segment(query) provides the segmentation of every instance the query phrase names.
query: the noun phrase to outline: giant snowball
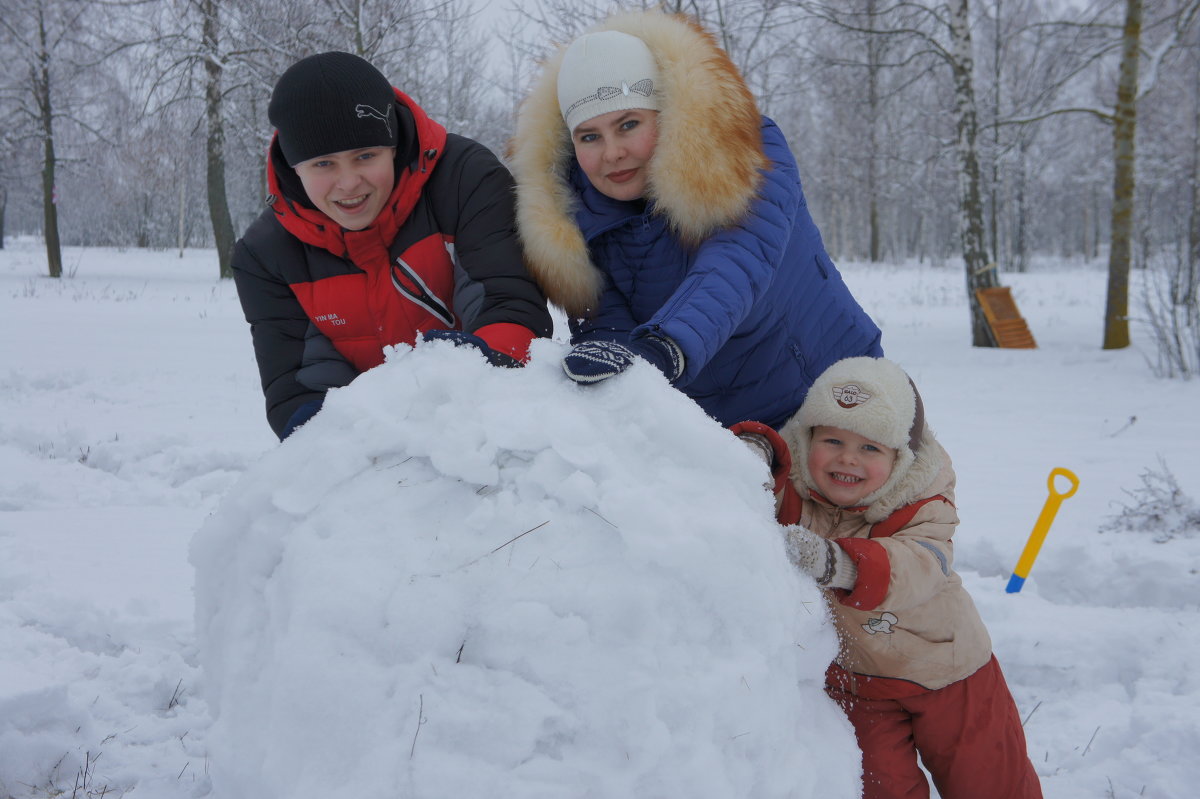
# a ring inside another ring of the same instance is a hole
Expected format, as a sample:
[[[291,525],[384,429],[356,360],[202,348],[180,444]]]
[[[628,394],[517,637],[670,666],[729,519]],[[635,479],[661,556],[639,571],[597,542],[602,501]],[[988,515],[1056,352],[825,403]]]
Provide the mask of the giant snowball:
[[[750,451],[643,363],[601,386],[577,387],[561,371],[562,344],[540,340],[525,370],[493,369],[476,352],[442,343],[395,349],[386,363],[329,395],[322,413],[251,469],[196,535],[190,556],[196,569],[197,627],[206,693],[215,718],[208,736],[214,795],[227,799],[525,797],[663,798],[858,797],[859,757],[848,722],[820,688],[837,643],[817,588],[787,563],[760,465]]]

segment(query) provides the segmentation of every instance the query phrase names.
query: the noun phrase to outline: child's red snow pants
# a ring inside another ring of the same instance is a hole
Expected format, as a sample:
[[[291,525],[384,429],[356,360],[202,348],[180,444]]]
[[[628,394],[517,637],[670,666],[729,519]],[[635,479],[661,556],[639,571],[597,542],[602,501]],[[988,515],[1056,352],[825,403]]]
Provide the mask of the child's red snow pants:
[[[828,694],[846,711],[863,753],[864,784],[863,799],[929,799],[928,783],[918,764],[918,754],[943,799],[1042,799],[1039,780],[1027,755],[1026,744],[1018,713],[995,656],[987,664],[966,678],[941,689],[899,699],[872,699],[856,696],[835,685],[827,685]]]

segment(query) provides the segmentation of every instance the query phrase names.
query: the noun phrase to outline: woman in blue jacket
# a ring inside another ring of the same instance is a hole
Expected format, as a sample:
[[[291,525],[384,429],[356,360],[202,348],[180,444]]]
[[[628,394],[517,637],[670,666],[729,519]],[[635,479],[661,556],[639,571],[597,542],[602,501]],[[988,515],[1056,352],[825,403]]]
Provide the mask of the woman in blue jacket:
[[[551,57],[520,114],[512,147],[512,168],[517,181],[518,226],[528,266],[550,300],[567,312],[573,345],[562,363],[568,376],[584,385],[613,377],[641,358],[654,366],[723,425],[753,419],[778,428],[797,410],[814,379],[836,360],[859,355],[881,356],[880,331],[852,296],[826,252],[806,205],[794,157],[777,125],[761,115],[741,75],[711,35],[683,16],[633,11],[610,18]]]

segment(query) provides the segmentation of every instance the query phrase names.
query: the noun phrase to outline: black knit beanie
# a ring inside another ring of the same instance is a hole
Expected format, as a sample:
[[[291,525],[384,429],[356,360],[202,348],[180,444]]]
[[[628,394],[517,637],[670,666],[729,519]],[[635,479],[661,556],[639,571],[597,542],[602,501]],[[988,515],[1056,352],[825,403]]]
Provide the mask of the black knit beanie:
[[[278,132],[278,141],[287,163],[292,166],[315,157],[347,150],[381,146],[398,146],[398,129],[394,92],[388,80],[368,62],[357,56],[343,52],[328,52],[303,58],[287,69],[275,85],[268,108],[269,120]]]

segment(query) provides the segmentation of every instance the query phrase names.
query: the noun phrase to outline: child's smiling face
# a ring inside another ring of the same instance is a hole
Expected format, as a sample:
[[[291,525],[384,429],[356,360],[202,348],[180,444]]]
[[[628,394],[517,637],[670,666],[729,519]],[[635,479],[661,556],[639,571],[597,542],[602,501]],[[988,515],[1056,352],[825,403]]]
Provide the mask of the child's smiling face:
[[[394,147],[370,147],[338,152],[303,161],[294,167],[309,198],[315,206],[346,230],[361,230],[373,223],[389,199],[395,184]]]
[[[896,457],[896,450],[845,429],[827,426],[816,426],[812,430],[807,466],[819,493],[839,507],[853,507],[860,504],[861,500],[884,485],[891,474]]]

